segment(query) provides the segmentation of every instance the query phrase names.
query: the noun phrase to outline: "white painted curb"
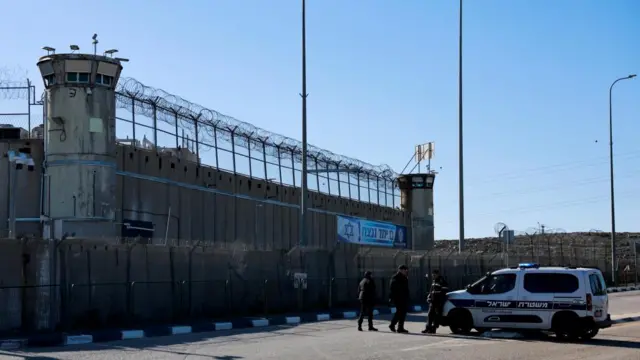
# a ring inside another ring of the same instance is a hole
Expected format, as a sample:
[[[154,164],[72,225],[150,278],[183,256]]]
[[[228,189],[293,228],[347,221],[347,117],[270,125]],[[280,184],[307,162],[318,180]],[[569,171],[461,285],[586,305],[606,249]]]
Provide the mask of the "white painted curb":
[[[93,338],[92,335],[72,335],[70,336],[66,336],[65,339],[64,345],[73,345],[88,344],[93,342]]]
[[[251,322],[252,326],[255,327],[264,327],[269,326],[269,321],[266,319],[252,319]]]
[[[3,340],[0,344],[0,349],[5,350],[11,350],[18,349],[24,347],[28,343],[28,339],[10,339],[6,340]]]
[[[483,337],[490,338],[511,339],[523,338],[524,336],[521,334],[516,332],[500,331],[489,331],[482,334]]]
[[[317,314],[317,321],[326,321],[330,320],[330,315],[328,314]]]
[[[301,320],[300,317],[286,317],[285,320],[286,320],[286,324],[292,325],[295,324],[300,324]]]
[[[192,332],[192,327],[190,326],[173,326],[171,329],[172,336],[173,335],[188,334]]]
[[[145,337],[144,332],[143,330],[127,330],[125,331],[121,331],[121,339],[123,340],[138,339],[143,338]]]
[[[221,330],[232,330],[233,328],[233,324],[230,322],[222,322],[220,323],[214,323],[214,326],[216,331]]]
[[[355,318],[357,317],[357,313],[353,311],[348,311],[350,312],[345,312],[343,313],[343,317],[346,319],[350,319]]]

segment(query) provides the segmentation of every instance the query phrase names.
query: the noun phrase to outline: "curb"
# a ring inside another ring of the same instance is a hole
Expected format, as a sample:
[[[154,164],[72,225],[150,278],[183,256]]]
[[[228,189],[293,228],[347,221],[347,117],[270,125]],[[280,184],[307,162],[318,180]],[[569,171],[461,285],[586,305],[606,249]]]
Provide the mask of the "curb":
[[[608,288],[607,291],[609,293],[614,293],[630,291],[635,291],[640,290],[640,286],[634,286],[636,285],[632,286],[620,287]]]
[[[359,311],[348,310],[340,311],[269,317],[265,318],[257,317],[241,318],[225,322],[200,322],[189,325],[171,326],[156,326],[142,329],[112,330],[99,330],[76,334],[56,333],[35,335],[27,338],[13,339],[0,339],[0,350],[13,350],[31,347],[50,347],[80,345],[85,344],[158,337],[238,329],[257,328],[280,325],[295,325],[303,323],[309,323],[345,319],[354,319],[358,317]],[[395,307],[383,307],[374,309],[374,316],[393,314],[397,311]],[[420,312],[427,308],[420,305],[416,305],[409,308],[410,313]]]

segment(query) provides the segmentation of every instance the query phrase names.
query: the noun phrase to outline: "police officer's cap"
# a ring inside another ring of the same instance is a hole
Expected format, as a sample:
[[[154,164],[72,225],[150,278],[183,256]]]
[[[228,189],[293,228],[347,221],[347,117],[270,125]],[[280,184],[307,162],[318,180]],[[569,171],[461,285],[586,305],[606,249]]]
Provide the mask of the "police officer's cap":
[[[400,265],[398,268],[398,270],[408,270],[408,267],[405,265]]]

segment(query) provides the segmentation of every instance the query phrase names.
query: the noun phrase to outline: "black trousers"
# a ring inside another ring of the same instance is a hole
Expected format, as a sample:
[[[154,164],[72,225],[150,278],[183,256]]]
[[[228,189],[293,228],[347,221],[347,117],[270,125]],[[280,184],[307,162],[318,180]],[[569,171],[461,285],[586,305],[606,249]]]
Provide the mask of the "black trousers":
[[[428,318],[426,328],[428,330],[430,329],[435,331],[439,326],[441,313],[441,307],[437,305],[430,304],[427,316]]]
[[[404,325],[406,318],[408,310],[408,305],[406,304],[395,304],[396,310],[396,311],[391,321],[390,325],[395,327],[397,325],[399,330],[400,329],[404,329]]]
[[[358,321],[358,326],[361,326],[364,320],[365,316],[366,316],[368,320],[368,324],[369,328],[373,328],[373,313],[374,307],[373,303],[368,303],[361,300],[360,302],[361,306],[360,309],[360,313]]]

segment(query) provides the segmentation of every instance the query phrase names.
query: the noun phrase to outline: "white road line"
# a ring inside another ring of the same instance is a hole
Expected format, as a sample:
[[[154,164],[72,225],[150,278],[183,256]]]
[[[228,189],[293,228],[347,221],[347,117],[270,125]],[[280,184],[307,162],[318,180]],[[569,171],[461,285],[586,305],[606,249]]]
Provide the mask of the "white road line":
[[[405,352],[412,351],[421,350],[431,348],[444,347],[448,348],[457,347],[471,346],[484,345],[495,344],[496,342],[501,340],[496,339],[496,341],[469,340],[466,339],[451,339],[423,345],[409,348],[402,349],[401,351]]]
[[[437,342],[419,346],[415,347],[407,348],[400,350],[405,352],[408,351],[412,351],[419,350],[427,348],[434,347],[453,342],[460,341],[459,339],[449,339],[451,340],[446,340],[441,342]]]

